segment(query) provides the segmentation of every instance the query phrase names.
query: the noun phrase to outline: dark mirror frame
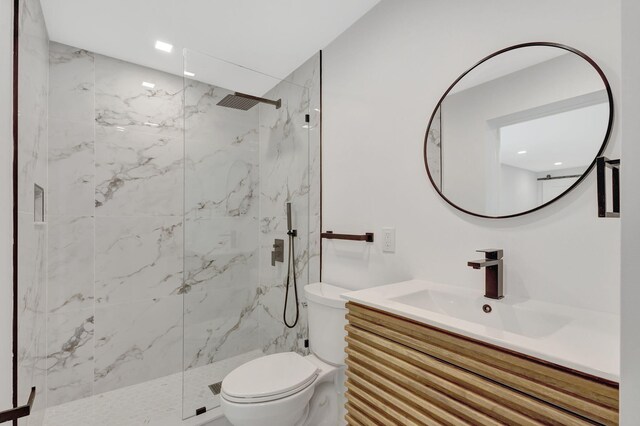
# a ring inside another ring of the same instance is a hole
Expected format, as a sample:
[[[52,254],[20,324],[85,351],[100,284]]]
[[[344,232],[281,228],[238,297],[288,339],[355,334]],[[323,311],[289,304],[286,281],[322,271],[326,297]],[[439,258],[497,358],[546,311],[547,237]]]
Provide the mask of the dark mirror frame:
[[[594,168],[596,163],[596,159],[602,155],[609,141],[612,130],[614,117],[614,105],[612,91],[606,76],[598,64],[587,55],[576,49],[562,44],[551,42],[529,42],[510,46],[497,51],[485,57],[459,76],[449,87],[441,97],[433,111],[425,134],[423,151],[425,167],[430,181],[433,187],[437,192],[448,204],[461,211],[468,214],[479,217],[493,219],[510,218],[525,215],[541,209],[561,199],[579,185],[589,174]],[[457,205],[443,194],[436,184],[429,170],[427,154],[427,143],[430,129],[437,112],[445,98],[458,82],[480,65],[498,55],[517,49],[538,46],[559,48],[575,54],[579,56],[591,65],[597,72],[601,78],[605,86],[609,104],[609,119],[606,132],[601,147],[591,163],[578,180],[564,192],[553,199],[532,209],[514,214],[499,216],[492,216],[476,213],[465,209]]]

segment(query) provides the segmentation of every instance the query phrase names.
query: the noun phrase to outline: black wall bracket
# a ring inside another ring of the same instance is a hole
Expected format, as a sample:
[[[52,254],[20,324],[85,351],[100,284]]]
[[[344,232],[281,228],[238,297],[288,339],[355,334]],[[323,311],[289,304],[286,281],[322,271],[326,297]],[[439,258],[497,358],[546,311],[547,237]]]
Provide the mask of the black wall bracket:
[[[620,160],[610,160],[603,156],[596,158],[597,181],[598,201],[598,217],[609,218],[620,218],[620,179],[619,174],[620,164]],[[607,211],[606,171],[607,168],[611,169],[611,179],[612,211]]]
[[[36,394],[36,387],[32,387],[27,404],[15,408],[0,412],[0,423],[11,421],[16,421],[17,419],[25,417],[30,415],[32,409]]]

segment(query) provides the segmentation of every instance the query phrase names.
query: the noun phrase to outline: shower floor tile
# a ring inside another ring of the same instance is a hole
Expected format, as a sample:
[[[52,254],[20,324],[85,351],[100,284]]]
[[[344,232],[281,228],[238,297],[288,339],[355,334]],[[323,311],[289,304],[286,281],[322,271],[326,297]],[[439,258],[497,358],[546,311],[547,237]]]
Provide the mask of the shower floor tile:
[[[178,373],[149,381],[48,408],[45,415],[44,426],[138,426],[142,425],[159,426],[174,426],[183,424],[183,373]],[[185,417],[193,417],[197,408],[205,406],[210,409],[219,405],[218,396],[214,396],[209,388],[210,385],[223,379],[225,375],[238,366],[263,355],[262,351],[256,350],[244,354],[187,371],[184,378],[184,409]]]

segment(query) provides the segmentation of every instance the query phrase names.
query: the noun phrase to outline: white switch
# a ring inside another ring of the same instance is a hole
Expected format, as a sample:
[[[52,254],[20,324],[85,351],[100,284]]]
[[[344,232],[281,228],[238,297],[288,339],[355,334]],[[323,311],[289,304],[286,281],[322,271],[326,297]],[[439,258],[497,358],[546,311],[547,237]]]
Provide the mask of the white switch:
[[[395,228],[382,228],[382,236],[383,252],[394,253],[396,244]]]

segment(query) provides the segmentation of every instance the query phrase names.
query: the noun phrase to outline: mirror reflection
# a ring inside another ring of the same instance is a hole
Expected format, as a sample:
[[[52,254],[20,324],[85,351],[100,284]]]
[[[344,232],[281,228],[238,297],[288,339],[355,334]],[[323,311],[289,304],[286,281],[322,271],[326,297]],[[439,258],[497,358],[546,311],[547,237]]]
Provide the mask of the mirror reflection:
[[[456,207],[479,216],[499,217],[523,214],[558,198],[569,190],[588,170],[606,142],[611,112],[608,86],[594,66],[578,54],[560,47],[546,46],[529,46],[506,51],[481,63],[453,85],[434,112],[427,134],[425,152],[428,171],[434,185],[445,199]]]

